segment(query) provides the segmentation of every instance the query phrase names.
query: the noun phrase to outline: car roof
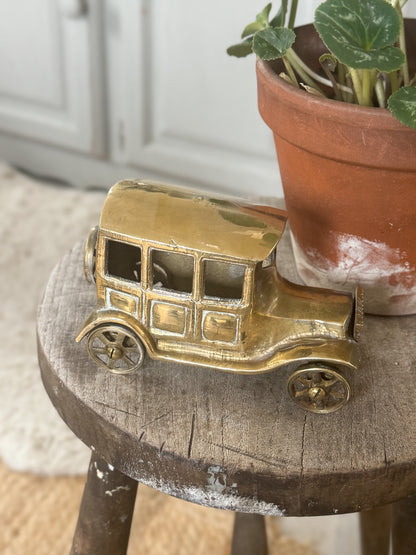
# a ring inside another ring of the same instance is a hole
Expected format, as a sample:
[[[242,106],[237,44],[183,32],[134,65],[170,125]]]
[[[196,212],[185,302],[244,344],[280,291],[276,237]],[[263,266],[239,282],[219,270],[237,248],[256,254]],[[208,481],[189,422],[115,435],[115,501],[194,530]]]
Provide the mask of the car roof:
[[[265,260],[281,238],[287,217],[285,211],[273,207],[251,205],[237,199],[212,196],[181,187],[166,185],[150,181],[136,180],[124,180],[113,186],[108,195],[101,214],[100,227],[103,231],[113,232],[131,237],[172,246],[178,246],[198,251],[254,261]]]

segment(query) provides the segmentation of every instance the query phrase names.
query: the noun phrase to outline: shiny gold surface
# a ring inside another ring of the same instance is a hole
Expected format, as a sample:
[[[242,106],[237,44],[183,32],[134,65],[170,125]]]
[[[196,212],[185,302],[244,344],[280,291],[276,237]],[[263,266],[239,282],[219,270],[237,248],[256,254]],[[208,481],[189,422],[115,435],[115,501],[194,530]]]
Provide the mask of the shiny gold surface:
[[[204,196],[184,188],[173,187],[153,182],[125,180],[119,183],[111,189],[101,215],[100,229],[134,238],[148,239],[153,242],[173,246],[185,246],[191,250],[204,251],[257,261],[265,259],[281,237],[285,226],[286,216],[284,212],[275,209],[272,218],[268,213],[262,212],[260,207],[244,205],[242,201]],[[143,207],[138,215],[136,207]]]
[[[318,366],[307,366],[296,371],[289,377],[288,384],[288,388],[289,394],[293,400],[307,410],[317,413],[328,413],[336,411],[347,403],[351,394],[351,389],[347,380],[338,372],[330,367]]]
[[[96,363],[116,373],[129,373],[140,367],[145,350],[152,358],[166,359],[243,373],[266,372],[287,364],[295,371],[288,383],[290,395],[302,407],[315,412],[330,412],[340,407],[350,396],[348,383],[342,373],[356,367],[358,362],[357,345],[358,332],[362,324],[361,294],[351,295],[296,285],[281,278],[274,263],[274,252],[283,232],[286,217],[284,212],[270,207],[249,206],[237,201],[211,198],[190,191],[144,181],[123,181],[112,188],[106,200],[97,232],[91,235],[86,247],[85,270],[87,278],[95,277],[98,305],[78,335],[77,341],[88,335],[88,353]],[[305,364],[312,379],[305,393],[306,382]],[[310,365],[317,363],[318,370],[312,371]],[[337,399],[343,390],[343,400]]]
[[[118,374],[126,374],[134,372],[142,365],[144,357],[144,352],[141,343],[131,331],[120,326],[108,325],[103,325],[94,329],[88,337],[87,347],[89,355],[95,363],[112,372]]]
[[[95,281],[95,268],[96,250],[96,246],[98,230],[98,226],[96,226],[90,230],[85,249],[84,260],[84,274],[87,282],[92,283]]]

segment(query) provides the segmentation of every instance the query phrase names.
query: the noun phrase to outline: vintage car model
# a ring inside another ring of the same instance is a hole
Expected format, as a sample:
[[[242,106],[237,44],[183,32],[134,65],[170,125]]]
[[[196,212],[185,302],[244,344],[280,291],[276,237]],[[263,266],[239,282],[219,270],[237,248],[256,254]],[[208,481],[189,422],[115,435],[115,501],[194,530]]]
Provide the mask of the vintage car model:
[[[155,359],[166,359],[228,371],[250,374],[270,371],[280,367],[289,368],[288,391],[293,400],[308,410],[323,413],[332,412],[346,403],[351,395],[347,373],[357,367],[357,339],[362,320],[360,293],[348,294],[296,285],[282,278],[276,267],[275,251],[285,227],[286,212],[270,207],[249,205],[243,202],[206,196],[188,190],[146,181],[125,180],[115,185],[110,191],[103,208],[99,226],[92,230],[86,244],[84,268],[87,281],[96,282],[98,306],[88,318],[78,336],[78,342],[86,335],[88,352],[94,362],[114,373],[123,374],[134,372],[143,364],[146,354]]]

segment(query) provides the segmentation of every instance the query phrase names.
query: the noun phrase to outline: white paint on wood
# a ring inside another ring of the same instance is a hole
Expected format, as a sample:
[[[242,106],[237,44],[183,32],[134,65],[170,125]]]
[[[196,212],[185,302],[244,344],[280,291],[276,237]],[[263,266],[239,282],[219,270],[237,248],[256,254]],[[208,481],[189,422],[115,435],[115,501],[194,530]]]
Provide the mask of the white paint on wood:
[[[130,491],[130,486],[126,485],[124,486],[119,486],[111,490],[107,490],[105,491],[105,495],[107,495],[111,497],[115,494],[116,494],[123,490],[128,491]]]
[[[305,250],[301,248],[292,234],[292,241],[297,267],[299,274],[307,285],[333,288],[346,291],[353,291],[358,284],[364,289],[364,306],[367,313],[389,315],[399,315],[416,313],[416,292],[415,277],[416,269],[405,260],[405,255],[398,249],[394,249],[384,243],[373,241],[353,235],[343,233],[331,232],[329,240],[339,254],[336,262],[328,259],[314,249]]]
[[[201,505],[209,506],[214,508],[267,515],[284,516],[286,510],[275,504],[241,496],[236,493],[231,493],[212,489],[209,482],[205,488],[198,488],[194,486],[178,485],[170,481],[166,481],[147,475],[139,478],[140,482],[148,486],[170,495]]]
[[[210,466],[208,469],[208,479],[206,487],[208,491],[215,493],[222,494],[238,494],[237,486],[236,482],[230,485],[227,484],[227,475],[225,469],[219,466]]]

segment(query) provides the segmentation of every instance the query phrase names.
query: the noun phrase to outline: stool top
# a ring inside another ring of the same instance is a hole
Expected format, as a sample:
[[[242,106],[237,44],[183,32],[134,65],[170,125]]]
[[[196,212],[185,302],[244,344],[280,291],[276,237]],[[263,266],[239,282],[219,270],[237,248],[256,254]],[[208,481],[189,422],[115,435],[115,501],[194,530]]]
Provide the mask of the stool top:
[[[286,390],[287,371],[283,369],[260,375],[237,375],[212,369],[148,359],[137,375],[115,375],[98,368],[88,357],[85,344],[74,343],[77,333],[96,303],[95,287],[87,284],[83,275],[83,247],[80,243],[64,257],[51,274],[38,315],[38,352],[43,382],[52,401],[61,416],[78,437],[108,463],[133,478],[169,494],[200,504],[245,512],[294,516],[328,514],[358,511],[391,502],[416,493],[416,397],[412,387],[416,365],[416,354],[413,343],[416,331],[416,316],[398,317],[366,316],[361,349],[362,362],[352,381],[353,396],[347,405],[335,413],[324,415],[305,412],[291,401]],[[286,268],[286,277],[293,279],[294,267],[288,236],[284,235],[279,248],[279,269]]]

